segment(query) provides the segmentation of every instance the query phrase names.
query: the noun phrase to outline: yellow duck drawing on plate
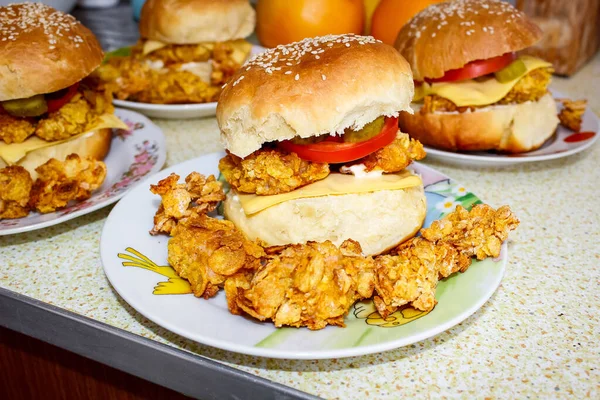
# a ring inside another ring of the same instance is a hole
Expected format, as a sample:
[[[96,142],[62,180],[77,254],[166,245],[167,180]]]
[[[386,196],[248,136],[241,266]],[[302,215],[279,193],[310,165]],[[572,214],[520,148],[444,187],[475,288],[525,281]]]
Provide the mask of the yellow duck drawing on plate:
[[[127,261],[122,262],[123,267],[136,267],[145,269],[156,273],[168,278],[167,281],[160,282],[154,287],[153,294],[158,295],[187,294],[191,294],[192,292],[190,285],[188,281],[179,277],[171,266],[159,266],[147,257],[131,247],[124,249],[131,254],[122,253],[118,253],[119,258]]]
[[[148,270],[157,273],[169,279],[166,281],[158,282],[154,288],[153,294],[157,295],[191,294],[192,290],[188,281],[179,277],[170,265],[160,266],[138,251],[128,246],[125,253],[118,253],[118,257],[123,260],[122,265],[125,267],[136,267]],[[415,320],[429,313],[409,307],[405,307],[395,312],[384,319],[379,314],[376,310],[372,301],[361,301],[354,304],[354,316],[358,319],[364,319],[366,324],[381,327],[388,328],[400,326]]]

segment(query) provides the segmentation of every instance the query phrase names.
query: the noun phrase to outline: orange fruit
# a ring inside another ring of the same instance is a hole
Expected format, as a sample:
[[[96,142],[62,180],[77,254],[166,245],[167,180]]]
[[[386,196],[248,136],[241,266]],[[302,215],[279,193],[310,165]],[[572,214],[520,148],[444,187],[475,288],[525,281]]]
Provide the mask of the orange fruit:
[[[353,33],[361,34],[363,28],[365,11],[363,0],[297,0],[293,1],[283,0],[259,0],[256,7],[257,17],[257,24],[256,31],[261,44],[267,47],[272,47],[301,40],[305,38],[333,34]]]
[[[416,14],[423,9],[432,4],[438,3],[444,0],[382,0],[376,8],[372,18],[371,35],[387,44],[393,45],[399,32],[403,25],[407,22]]]

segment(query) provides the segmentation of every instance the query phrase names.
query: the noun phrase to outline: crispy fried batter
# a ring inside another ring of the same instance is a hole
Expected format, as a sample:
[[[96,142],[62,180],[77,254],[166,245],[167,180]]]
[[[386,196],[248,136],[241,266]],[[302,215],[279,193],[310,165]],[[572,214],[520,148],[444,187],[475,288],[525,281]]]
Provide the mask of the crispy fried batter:
[[[211,218],[203,214],[195,214],[187,218],[180,220],[172,232],[173,237],[168,241],[168,262],[182,278],[189,280],[195,296],[207,298],[214,296],[227,278],[236,274],[255,270],[260,267],[260,260],[265,254],[262,248],[254,242],[247,240],[243,234],[230,221]]]
[[[204,214],[213,211],[217,206],[219,202],[225,199],[225,195],[219,182],[211,175],[207,178],[196,172],[192,172],[185,179],[186,184],[179,184],[179,175],[173,173],[163,180],[159,181],[157,185],[151,185],[150,191],[161,196],[161,204],[154,217],[154,225],[149,234],[155,235],[161,233],[170,234],[180,220],[195,214]]]
[[[26,216],[29,212],[28,203],[33,182],[29,172],[24,168],[20,166],[9,166],[4,168],[0,169],[0,219],[20,218]]]
[[[350,308],[357,300],[370,297],[373,291],[373,260],[356,254],[357,242],[347,241],[339,249],[329,241],[322,243],[309,242],[305,245],[288,245],[282,250],[278,248],[277,254],[265,262],[249,281],[239,277],[225,286],[229,304],[235,304],[229,309],[233,313],[238,313],[242,310],[261,321],[271,319],[278,328],[285,325],[297,327],[305,326],[314,330],[323,328],[327,325],[344,326],[344,318]]]
[[[20,143],[24,141],[35,132],[35,123],[29,119],[23,118],[19,118],[6,114],[0,114],[0,140],[3,140],[6,144],[16,143]]]
[[[33,186],[29,203],[30,207],[36,209],[42,213],[48,213],[64,207],[72,200],[86,200],[91,196],[91,192],[101,186],[106,176],[106,167],[104,163],[91,158],[82,159],[77,154],[70,154],[65,161],[60,161],[53,158],[44,164],[36,168],[38,177]]]
[[[412,163],[413,160],[419,160],[424,158],[426,154],[422,144],[418,140],[412,139],[405,133],[399,132],[397,137],[392,143],[369,155],[352,163],[347,164],[340,168],[340,172],[349,174],[353,172],[347,167],[357,164],[365,164],[365,172],[377,170],[387,173],[394,173],[402,170]]]
[[[504,97],[496,103],[482,106],[470,106],[458,107],[452,101],[436,95],[428,95],[424,97],[424,103],[420,110],[421,114],[437,112],[459,112],[461,113],[495,105],[504,104],[517,104],[529,101],[537,101],[548,92],[547,87],[550,82],[552,72],[552,68],[538,68],[523,76],[505,97]]]
[[[133,47],[131,56],[110,58],[108,62],[98,68],[95,74],[117,98],[147,103],[168,104],[202,103],[216,101],[220,93],[222,85],[238,70],[250,53],[251,44],[243,40],[225,42],[205,43],[194,45],[169,45],[154,51],[144,56],[142,52],[143,42]],[[182,69],[187,63],[209,63],[203,66],[201,74],[197,75],[187,70]],[[152,62],[159,62],[158,69],[151,66]]]
[[[494,210],[490,205],[480,204],[475,206],[469,211],[459,205],[454,212],[448,215],[443,219],[433,222],[430,227],[421,230],[422,237],[430,241],[436,243],[441,241],[452,245],[462,253],[470,257],[475,256],[480,260],[489,257],[499,257],[502,242],[506,240],[509,232],[518,227],[519,221],[507,205]]]
[[[255,193],[259,195],[271,195],[289,192],[300,187],[325,178],[329,175],[329,165],[324,163],[316,163],[303,160],[294,153],[288,153],[275,149],[261,149],[242,159],[232,154],[228,154],[219,161],[219,169],[229,184],[239,192],[248,193]]]
[[[566,99],[560,99],[563,105],[563,109],[559,113],[558,117],[562,125],[576,132],[580,132],[583,117],[587,104],[587,100],[581,100],[573,101]]]

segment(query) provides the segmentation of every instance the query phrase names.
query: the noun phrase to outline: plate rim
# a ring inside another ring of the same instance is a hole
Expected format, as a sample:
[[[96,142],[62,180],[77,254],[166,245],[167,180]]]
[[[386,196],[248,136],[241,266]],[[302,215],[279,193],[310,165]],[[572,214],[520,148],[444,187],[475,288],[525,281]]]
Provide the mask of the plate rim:
[[[403,347],[437,335],[457,325],[471,316],[485,304],[498,289],[506,272],[508,261],[508,248],[506,240],[502,245],[501,253],[504,257],[495,265],[501,269],[485,295],[480,298],[458,315],[445,323],[436,326],[416,335],[380,343],[363,346],[319,351],[309,351],[287,350],[246,345],[242,345],[205,336],[199,337],[166,321],[162,317],[146,312],[143,307],[139,307],[136,301],[115,284],[116,279],[107,265],[114,263],[114,255],[112,250],[107,247],[109,232],[121,208],[126,207],[125,202],[119,202],[111,211],[104,224],[101,235],[100,244],[100,253],[103,270],[112,287],[123,300],[137,312],[152,322],[165,329],[189,340],[219,349],[252,356],[280,359],[308,360],[342,358],[378,353]],[[144,179],[139,185],[154,180],[161,179],[171,173],[175,169],[184,169],[199,162],[201,158],[216,157],[221,157],[225,152],[211,152],[166,168]],[[418,162],[420,167],[434,171],[450,179],[453,179],[439,170]]]
[[[0,236],[4,236],[34,231],[59,224],[93,212],[110,205],[118,201],[145,180],[144,178],[134,184],[125,191],[116,194],[92,206],[66,214],[54,219],[36,224],[18,227],[14,228],[0,229]],[[158,134],[157,139],[160,148],[165,150],[158,153],[157,162],[153,168],[156,169],[152,175],[160,172],[166,161],[166,139],[163,130],[147,117],[142,114],[132,110],[119,108],[115,108],[115,113],[118,111],[126,114],[129,113],[135,114],[136,118],[141,119],[145,126],[151,126],[156,129]],[[68,210],[68,207],[60,210],[61,211]]]

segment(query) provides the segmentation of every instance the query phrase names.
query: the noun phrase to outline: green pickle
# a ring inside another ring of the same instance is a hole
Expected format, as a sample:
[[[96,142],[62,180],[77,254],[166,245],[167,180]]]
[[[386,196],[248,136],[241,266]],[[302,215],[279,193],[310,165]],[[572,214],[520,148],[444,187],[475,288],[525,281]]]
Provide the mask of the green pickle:
[[[324,135],[315,136],[313,137],[309,137],[305,138],[295,137],[291,139],[292,143],[300,145],[305,145],[318,143],[323,141],[329,136],[328,134],[324,134]]]
[[[518,78],[527,72],[527,68],[525,64],[522,60],[518,59],[499,71],[495,72],[495,76],[497,80],[501,83],[506,83]]]
[[[343,134],[342,138],[345,143],[357,143],[366,141],[378,135],[382,130],[385,123],[385,117],[382,116],[367,124],[361,129],[357,131],[355,131],[348,129]]]
[[[29,98],[4,101],[1,104],[5,111],[13,116],[22,117],[34,117],[42,115],[48,111],[48,107],[43,94],[39,94]]]

